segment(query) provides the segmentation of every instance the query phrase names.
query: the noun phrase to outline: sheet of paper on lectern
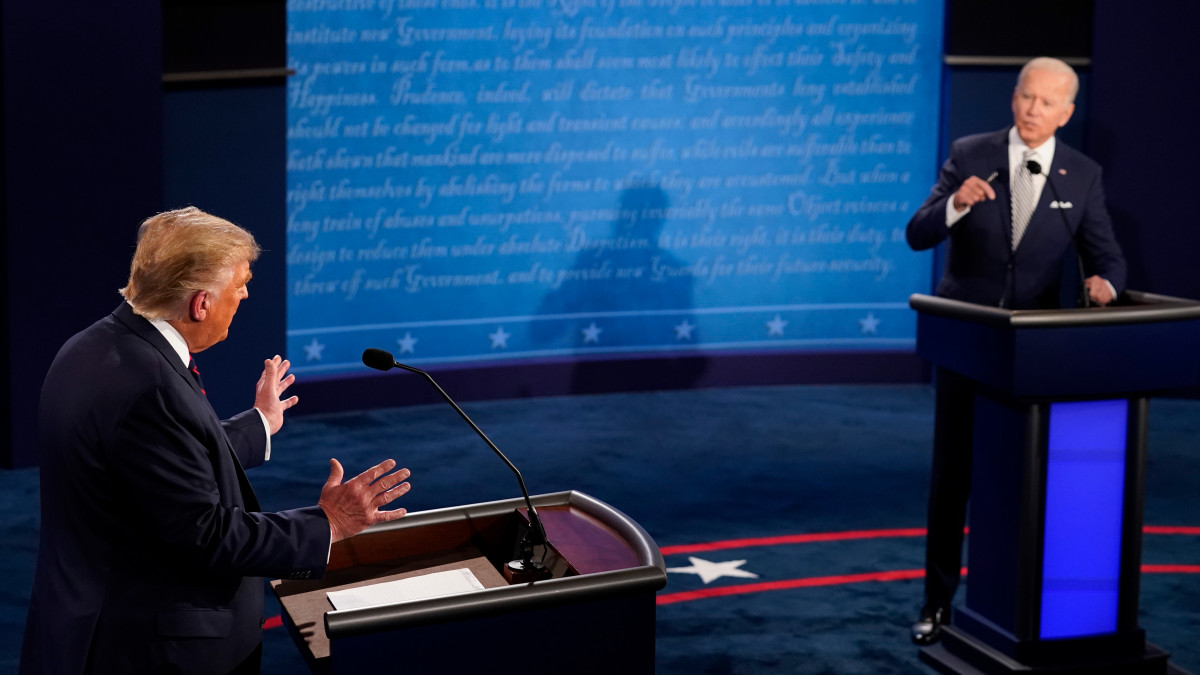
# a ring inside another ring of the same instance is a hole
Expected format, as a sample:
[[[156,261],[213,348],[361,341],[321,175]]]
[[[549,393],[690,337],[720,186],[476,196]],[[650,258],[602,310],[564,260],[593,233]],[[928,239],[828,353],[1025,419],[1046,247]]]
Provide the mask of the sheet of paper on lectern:
[[[355,609],[466,593],[485,589],[483,585],[469,569],[462,568],[394,581],[361,586],[327,593],[329,600],[337,610]]]

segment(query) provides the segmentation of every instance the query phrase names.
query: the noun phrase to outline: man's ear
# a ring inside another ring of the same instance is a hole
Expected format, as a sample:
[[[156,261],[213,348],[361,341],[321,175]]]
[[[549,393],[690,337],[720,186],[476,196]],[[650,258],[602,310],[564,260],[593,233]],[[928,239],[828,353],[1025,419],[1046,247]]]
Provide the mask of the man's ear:
[[[191,321],[198,322],[203,321],[207,315],[209,295],[207,291],[197,291],[191,298],[189,302],[189,317]]]

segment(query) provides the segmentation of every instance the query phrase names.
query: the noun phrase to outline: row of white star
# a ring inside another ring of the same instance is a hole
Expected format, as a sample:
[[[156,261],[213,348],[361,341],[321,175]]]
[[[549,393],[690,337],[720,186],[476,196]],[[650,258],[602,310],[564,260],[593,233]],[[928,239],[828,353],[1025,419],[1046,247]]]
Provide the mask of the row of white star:
[[[769,321],[765,322],[768,337],[782,337],[789,322],[777,314]],[[580,331],[584,344],[600,344],[600,336],[604,329],[593,321]],[[511,335],[501,325],[493,332],[488,334],[492,349],[506,349]],[[686,319],[673,327],[677,341],[691,340],[696,326]],[[304,346],[307,361],[321,360],[325,344],[314,337],[310,343]],[[881,320],[868,311],[867,316],[858,320],[863,334],[877,334]],[[400,354],[414,353],[418,339],[409,332],[405,332],[404,337],[397,340]]]

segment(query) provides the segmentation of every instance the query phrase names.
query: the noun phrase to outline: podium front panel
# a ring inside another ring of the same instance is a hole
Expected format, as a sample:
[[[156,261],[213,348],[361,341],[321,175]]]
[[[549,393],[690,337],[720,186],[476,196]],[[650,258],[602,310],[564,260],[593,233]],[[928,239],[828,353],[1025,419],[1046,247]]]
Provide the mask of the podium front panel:
[[[1129,406],[1125,399],[1054,403],[1050,405],[1045,494],[1041,605],[1039,633],[1041,640],[1113,633],[1118,629],[1124,508],[1124,496]]]

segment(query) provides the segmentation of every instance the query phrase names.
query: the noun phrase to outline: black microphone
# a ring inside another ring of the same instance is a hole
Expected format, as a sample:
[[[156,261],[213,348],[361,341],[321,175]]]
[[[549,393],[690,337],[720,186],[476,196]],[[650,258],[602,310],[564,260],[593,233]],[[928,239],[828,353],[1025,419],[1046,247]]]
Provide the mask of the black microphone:
[[[380,349],[368,348],[362,353],[362,362],[368,367],[382,371],[398,368],[422,375],[471,427],[510,469],[516,477],[527,507],[530,524],[529,529],[521,543],[521,558],[507,563],[507,578],[520,582],[549,577],[549,571],[544,567],[545,547],[541,561],[532,560],[534,546],[547,546],[547,537],[543,526],[532,503],[521,473],[517,468],[468,416],[437,383],[431,375],[420,369],[397,362],[391,353]]]
[[[1091,306],[1090,297],[1086,287],[1084,266],[1078,241],[1071,231],[1066,215],[1062,208],[1062,201],[1048,172],[1045,177],[1047,183],[1050,187],[1056,201],[1060,207],[1058,211],[1076,254],[1079,279],[1079,293],[1084,309]],[[1042,166],[1036,160],[1027,160],[1026,165],[1027,170],[1034,176],[1042,173]]]

